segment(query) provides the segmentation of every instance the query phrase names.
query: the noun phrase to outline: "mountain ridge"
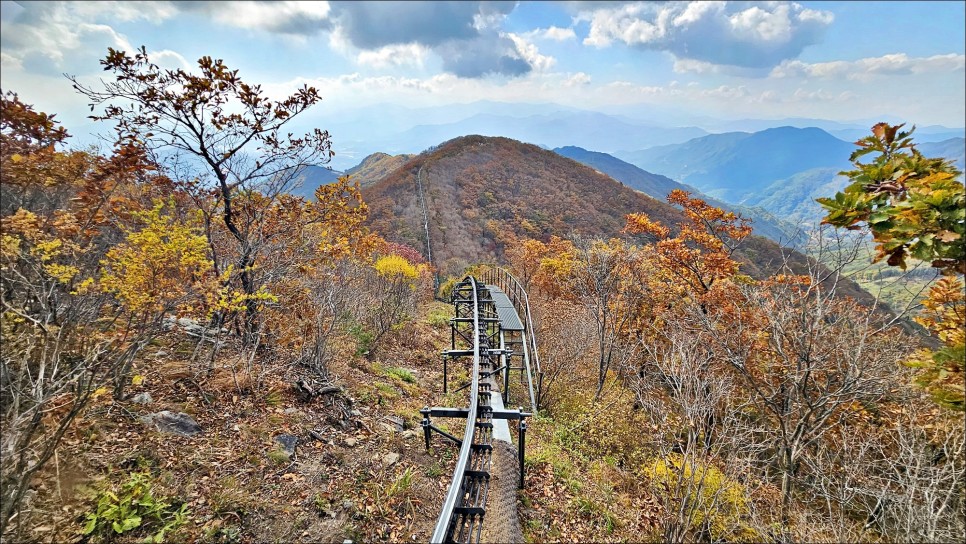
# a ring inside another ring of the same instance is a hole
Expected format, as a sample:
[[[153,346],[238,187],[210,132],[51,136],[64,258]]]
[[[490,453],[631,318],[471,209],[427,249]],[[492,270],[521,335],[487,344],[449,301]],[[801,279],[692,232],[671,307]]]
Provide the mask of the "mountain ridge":
[[[443,275],[457,274],[473,263],[503,261],[506,246],[522,238],[532,238],[545,241],[552,236],[621,237],[643,242],[645,237],[623,235],[626,214],[643,212],[675,231],[684,220],[683,213],[676,208],[631,188],[588,166],[540,147],[506,138],[471,135],[450,140],[414,157],[382,180],[363,189],[363,196],[369,207],[368,226],[390,241],[409,244],[427,256],[427,246],[431,247],[434,263]],[[761,236],[751,235],[736,255],[745,274],[760,278],[777,271],[785,262],[803,268],[805,257]],[[849,293],[859,299],[869,300],[868,294],[853,285]],[[424,212],[428,220],[429,242],[424,225]],[[425,199],[417,197],[421,190]]]
[[[729,204],[705,195],[697,189],[689,185],[679,183],[665,176],[654,174],[606,153],[591,151],[575,146],[566,146],[552,151],[589,166],[636,190],[643,192],[659,200],[665,200],[668,194],[675,189],[684,190],[716,207],[737,213],[752,220],[752,225],[756,233],[779,243],[797,242],[799,236],[796,228],[777,219],[764,209],[753,209],[745,206]]]

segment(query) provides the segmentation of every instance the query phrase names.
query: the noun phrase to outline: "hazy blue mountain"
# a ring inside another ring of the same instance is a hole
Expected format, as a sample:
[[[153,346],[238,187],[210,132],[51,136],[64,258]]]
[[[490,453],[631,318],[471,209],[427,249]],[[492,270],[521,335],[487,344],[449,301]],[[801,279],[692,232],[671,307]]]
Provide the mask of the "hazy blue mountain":
[[[503,115],[479,114],[454,123],[431,125],[420,125],[400,134],[397,141],[406,142],[412,147],[414,142],[421,142],[426,145],[420,151],[439,142],[468,134],[505,137],[525,142],[552,147],[568,145],[591,146],[597,149],[611,150],[631,145],[640,149],[665,144],[680,143],[708,133],[696,127],[683,127],[665,128],[642,125],[598,112],[572,111],[527,116],[522,118]]]
[[[881,121],[889,122],[894,124],[905,123],[909,127],[914,123],[884,115],[874,120],[836,121],[812,118],[752,119],[730,120],[724,121],[711,118],[696,119],[691,123],[713,133],[730,132],[756,132],[776,127],[787,126],[802,128],[820,128],[840,139],[851,142],[871,134],[871,127]],[[966,137],[966,128],[955,128],[939,125],[917,126],[915,133],[916,140],[920,142],[936,142],[956,137]]]
[[[805,226],[815,226],[825,214],[823,209],[815,202],[815,198],[832,196],[848,184],[848,178],[838,175],[843,168],[813,168],[776,181],[762,190],[747,197],[742,203],[747,206],[760,207],[788,222]],[[966,151],[966,138],[954,138],[939,142],[923,142],[916,147],[927,157],[943,157],[954,161],[959,169],[963,170]]]
[[[328,184],[338,180],[345,173],[324,167],[313,165],[309,165],[302,168],[299,173],[299,179],[295,187],[288,191],[295,195],[304,197],[309,200],[313,200],[315,191],[319,186]]]
[[[826,214],[815,199],[821,197],[830,197],[848,185],[848,178],[838,175],[841,168],[825,168],[810,169],[776,181],[762,190],[750,196],[744,201],[744,205],[761,208],[789,223],[806,228],[815,227]]]
[[[940,142],[926,142],[922,143],[917,146],[918,150],[924,155],[928,157],[942,157],[954,161],[958,169],[962,171],[966,169],[966,138],[960,137],[948,139]]]
[[[297,134],[317,127],[329,131],[336,156],[330,164],[336,171],[350,168],[372,153],[417,153],[444,140],[468,134],[502,135],[552,148],[571,145],[612,153],[618,150],[641,150],[652,146],[679,143],[711,133],[744,132],[751,133],[782,126],[821,128],[839,138],[850,142],[869,133],[871,126],[881,120],[897,123],[906,121],[879,115],[876,119],[839,121],[805,118],[727,120],[696,114],[684,108],[644,105],[612,105],[589,110],[553,103],[523,103],[482,100],[473,102],[422,107],[409,107],[391,103],[382,103],[334,110],[325,106],[313,109],[294,120],[290,128]],[[966,129],[936,125],[917,127],[917,142],[928,142],[966,136]],[[418,134],[423,130],[433,133],[431,137]],[[532,122],[542,126],[529,127]]]
[[[674,189],[692,190],[687,187],[665,176],[656,175],[606,153],[590,151],[580,147],[572,146],[567,146],[553,149],[554,152],[582,163],[595,169],[619,181],[625,185],[662,201]]]
[[[780,243],[788,243],[796,237],[797,229],[792,225],[784,223],[765,209],[754,209],[744,206],[728,204],[707,196],[693,187],[679,183],[669,178],[649,172],[606,153],[594,152],[573,145],[555,149],[556,153],[586,165],[620,182],[626,186],[642,192],[652,197],[663,201],[672,190],[679,189],[687,191],[716,207],[735,212],[752,219],[755,233],[764,236]]]
[[[409,109],[388,105],[384,112],[368,108],[340,114],[338,123],[324,125],[331,135],[336,155],[331,165],[338,169],[350,168],[372,153],[407,154],[421,152],[443,141],[470,134],[507,137],[549,148],[572,145],[611,151],[621,148],[643,149],[657,145],[680,143],[708,133],[697,127],[670,127],[626,117],[564,107],[551,104],[510,104],[491,102],[475,102],[470,104],[443,106],[437,108]]]
[[[761,192],[774,182],[814,168],[827,167],[842,169],[849,167],[848,157],[855,148],[853,144],[838,139],[821,129],[809,128],[779,127],[752,133],[739,132],[709,135],[680,144],[662,146],[636,151],[615,152],[616,156],[648,171],[664,175],[683,183],[695,186],[704,193],[732,203],[739,203]]]

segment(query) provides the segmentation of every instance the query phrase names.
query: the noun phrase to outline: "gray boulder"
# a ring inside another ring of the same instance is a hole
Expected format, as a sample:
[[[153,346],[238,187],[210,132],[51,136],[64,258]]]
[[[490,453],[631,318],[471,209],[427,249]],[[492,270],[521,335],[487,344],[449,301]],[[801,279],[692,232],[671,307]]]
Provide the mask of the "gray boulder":
[[[199,424],[189,415],[185,413],[176,413],[166,410],[142,416],[141,420],[146,424],[153,425],[160,431],[166,433],[189,437],[199,434],[203,431]]]
[[[149,392],[141,392],[130,399],[132,403],[145,405],[153,402],[153,399]]]
[[[289,457],[294,456],[298,442],[298,437],[287,434],[281,434],[274,437],[274,441],[280,445],[281,450],[285,452]]]

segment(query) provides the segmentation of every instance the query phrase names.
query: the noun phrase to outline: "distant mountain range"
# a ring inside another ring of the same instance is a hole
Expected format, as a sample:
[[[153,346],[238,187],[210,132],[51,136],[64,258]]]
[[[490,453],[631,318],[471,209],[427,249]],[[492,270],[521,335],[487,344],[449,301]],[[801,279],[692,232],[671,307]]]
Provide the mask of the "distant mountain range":
[[[585,164],[631,188],[661,200],[674,188],[689,190],[717,206],[731,209],[753,219],[757,233],[785,243],[798,227],[813,227],[824,215],[814,198],[833,195],[847,183],[838,172],[852,168],[847,158],[856,148],[854,144],[839,139],[819,128],[788,127],[766,128],[757,132],[733,132],[703,135],[683,142],[632,151],[605,152],[591,151],[576,145],[559,146],[554,150],[559,154]],[[544,113],[512,122],[513,117],[484,114],[473,115],[470,125],[488,125],[493,132],[511,133],[539,129],[547,141],[580,139],[616,142],[617,137],[600,137],[598,130],[630,131],[635,134],[638,129],[621,118],[572,110],[546,113],[548,108],[537,108]],[[414,159],[416,155],[375,152],[344,172],[315,166],[305,168],[301,186],[293,192],[310,199],[319,185],[332,182],[345,173],[349,174],[364,187],[373,185]],[[962,170],[966,161],[966,138],[956,137],[936,142],[920,141],[917,148],[927,156],[940,156],[950,159]],[[443,135],[463,130],[458,122],[424,127],[427,133],[419,137],[413,128],[400,140],[410,142],[410,147],[423,146],[432,154]],[[659,129],[647,136],[652,139],[664,137]],[[685,137],[690,129],[674,133],[672,138]],[[643,136],[635,140],[631,137],[621,139],[624,143],[642,141]],[[830,129],[845,130],[831,122],[824,122]],[[579,130],[582,124],[596,126],[590,130]],[[927,127],[927,131],[941,131],[944,127]]]
[[[706,194],[734,203],[740,203],[769,186],[773,182],[813,168],[830,167],[843,169],[849,166],[848,158],[855,146],[834,137],[819,128],[780,127],[753,133],[736,132],[704,136],[684,143],[628,152],[616,152],[615,156],[649,171],[665,175],[680,182],[695,186]]]
[[[960,171],[966,170],[966,138],[961,137],[957,137],[938,142],[927,142],[918,144],[917,149],[924,155],[928,157],[940,157],[952,160]]]
[[[663,201],[672,190],[678,189],[687,191],[716,207],[738,213],[752,220],[754,232],[783,244],[794,243],[801,235],[794,226],[777,219],[763,209],[754,209],[744,206],[729,204],[707,196],[693,187],[679,183],[667,177],[648,172],[636,166],[604,153],[589,151],[579,147],[567,146],[552,151],[587,165],[611,177],[629,187]]]
[[[838,172],[853,168],[848,158],[857,147],[853,143],[845,142],[818,128],[781,127],[753,133],[737,132],[708,135],[684,143],[631,152],[616,152],[617,156],[646,170],[662,174],[684,184],[693,185],[704,193],[721,199],[730,204],[762,209],[785,222],[808,227],[818,222],[824,214],[814,198],[833,195],[848,183]],[[937,142],[920,142],[917,147],[925,156],[950,158],[963,170],[966,139],[959,137]]]
[[[869,134],[871,126],[879,121],[914,124],[914,119],[898,119],[887,116],[867,120],[839,121],[805,118],[725,120],[694,114],[685,109],[639,105],[614,105],[594,111],[553,103],[516,103],[485,101],[412,108],[390,103],[384,103],[332,112],[321,109],[295,121],[292,128],[295,133],[319,127],[330,131],[336,155],[330,165],[337,170],[345,170],[357,164],[365,157],[376,152],[395,154],[417,153],[448,139],[468,134],[504,136],[550,148],[572,145],[612,154],[619,150],[638,151],[654,146],[676,144],[700,136],[733,132],[753,133],[777,127],[819,128],[839,139],[849,142]],[[937,142],[954,137],[966,137],[966,128],[923,124],[915,132],[917,142]]]
[[[533,114],[525,116],[485,113],[480,113],[451,122],[418,124],[397,132],[390,128],[396,124],[378,125],[378,130],[359,140],[339,138],[339,132],[333,132],[337,147],[337,163],[348,169],[340,154],[357,158],[360,153],[367,156],[375,152],[394,154],[418,153],[443,141],[469,134],[506,137],[549,148],[570,145],[575,145],[610,151],[631,146],[639,149],[660,145],[679,143],[708,134],[698,127],[659,127],[596,112],[564,110]],[[348,148],[339,152],[339,147]]]

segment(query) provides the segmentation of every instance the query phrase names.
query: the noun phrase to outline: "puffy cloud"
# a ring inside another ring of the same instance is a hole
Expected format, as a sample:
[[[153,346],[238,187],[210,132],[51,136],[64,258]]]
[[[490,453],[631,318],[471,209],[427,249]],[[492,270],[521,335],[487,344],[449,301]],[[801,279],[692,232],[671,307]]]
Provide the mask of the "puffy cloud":
[[[157,51],[149,52],[149,57],[152,62],[165,69],[177,69],[190,70],[194,67],[182,55],[174,51],[168,50]]]
[[[589,85],[592,80],[591,76],[583,72],[578,72],[563,82],[563,85],[567,87],[572,87]]]
[[[66,70],[92,71],[98,69],[98,60],[104,56],[108,47],[126,50],[133,49],[127,39],[108,25],[91,22],[91,16],[98,11],[84,4],[65,2],[26,2],[11,17],[5,17],[0,24],[0,44],[5,55],[4,64],[11,66],[18,65],[30,72],[48,75],[60,75]],[[134,15],[121,11],[121,16],[129,17]]]
[[[753,69],[768,68],[799,55],[805,47],[818,42],[833,18],[831,13],[803,8],[798,3],[766,2],[754,4],[698,1],[665,3],[634,3],[618,6],[611,6],[581,12],[578,19],[590,22],[589,34],[583,43],[604,48],[616,41],[639,48],[668,51],[678,58],[718,65],[727,65]]]
[[[377,68],[382,68],[390,66],[401,66],[406,65],[419,66],[423,66],[425,59],[429,52],[427,48],[416,43],[408,44],[394,44],[385,46],[375,50],[365,50],[359,53],[356,60],[360,64],[367,65]]]
[[[562,28],[554,26],[546,28],[538,28],[518,34],[530,40],[548,40],[561,42],[576,39],[576,34],[573,28]]]
[[[484,12],[480,2],[347,2],[333,4],[334,16],[352,44],[362,49],[376,49],[389,45],[405,43],[417,43],[427,46],[436,46],[450,40],[472,39],[479,36],[480,32],[475,25],[477,16]]]
[[[500,35],[482,35],[475,38],[466,40],[449,40],[436,47],[435,51],[442,58],[444,70],[460,77],[469,78],[478,78],[491,74],[500,74],[510,76],[520,76],[532,71],[532,65],[521,57],[513,40],[508,37]]]
[[[785,61],[771,70],[770,77],[777,78],[802,77],[828,79],[868,80],[878,76],[887,76],[952,72],[962,72],[966,67],[966,54],[949,54],[915,58],[902,53],[898,53],[875,57],[865,58],[854,61],[835,61],[820,63],[806,63],[799,61]]]
[[[505,35],[514,43],[518,55],[530,65],[535,70],[541,72],[549,71],[557,61],[552,57],[540,54],[538,48],[521,36],[511,33]]]
[[[417,46],[420,54],[432,51],[440,57],[444,70],[460,77],[477,78],[492,74],[519,76],[534,70],[544,70],[553,65],[553,59],[539,54],[537,48],[518,36],[500,33],[499,28],[506,16],[516,5],[512,2],[379,2],[373,3],[340,2],[332,4],[332,18],[337,26],[336,31],[345,43],[363,51],[356,57],[359,62],[376,65],[373,61],[388,65],[391,52],[415,53]]]
[[[535,69],[542,70],[553,64],[553,59],[539,54],[535,46],[518,41],[498,31],[503,21],[515,6],[514,2],[476,1],[366,2],[247,2],[175,2],[178,9],[202,13],[222,24],[296,36],[308,36],[324,31],[330,32],[329,45],[361,65],[379,68],[407,65],[423,66],[431,51],[439,56],[446,71],[461,77],[476,78],[491,74],[518,76]]]
[[[314,35],[331,27],[329,16],[332,9],[327,1],[285,1],[271,2],[249,1],[178,1],[173,3],[181,11],[200,13],[221,24],[243,28],[261,30],[274,33],[297,36],[307,36]]]

